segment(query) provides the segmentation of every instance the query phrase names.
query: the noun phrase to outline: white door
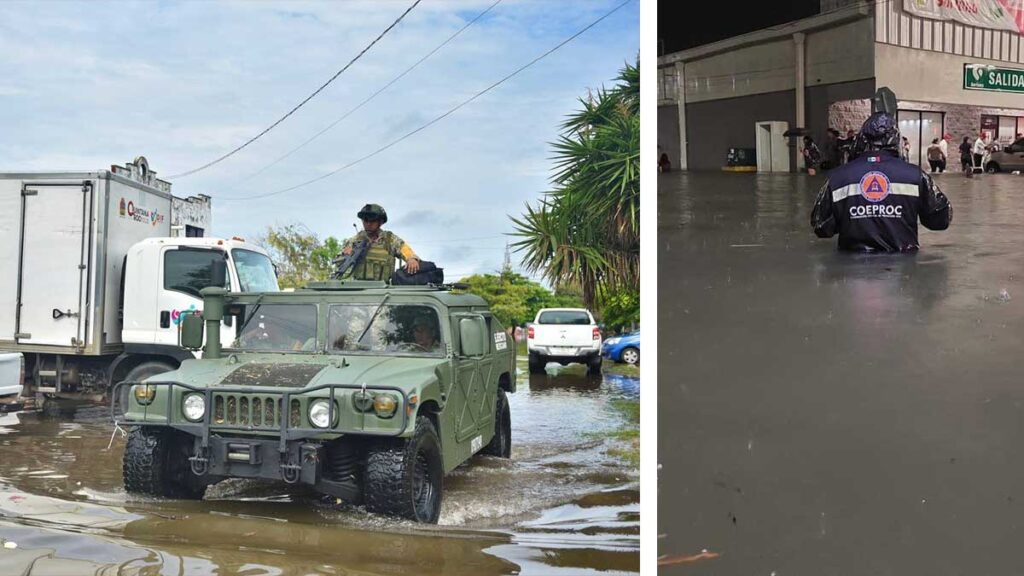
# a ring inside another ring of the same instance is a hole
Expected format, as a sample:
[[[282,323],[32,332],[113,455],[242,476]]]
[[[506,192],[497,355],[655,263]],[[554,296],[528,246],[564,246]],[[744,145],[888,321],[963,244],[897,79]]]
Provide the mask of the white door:
[[[768,172],[772,171],[772,127],[770,123],[758,123],[756,131],[756,146],[757,168],[759,172]]]
[[[19,286],[19,313],[17,317],[17,339],[18,343],[67,346],[84,346],[83,295],[87,292],[89,239],[87,219],[93,193],[90,185],[84,192],[82,184],[63,186],[38,186],[26,185],[22,198],[23,232]]]

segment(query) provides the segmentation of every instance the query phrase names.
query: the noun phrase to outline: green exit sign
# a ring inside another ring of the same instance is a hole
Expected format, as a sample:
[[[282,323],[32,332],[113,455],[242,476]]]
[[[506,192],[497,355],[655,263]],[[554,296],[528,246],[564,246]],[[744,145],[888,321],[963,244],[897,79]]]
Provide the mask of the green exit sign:
[[[1017,93],[1024,93],[1024,69],[1015,69],[976,64],[964,64],[964,89]]]

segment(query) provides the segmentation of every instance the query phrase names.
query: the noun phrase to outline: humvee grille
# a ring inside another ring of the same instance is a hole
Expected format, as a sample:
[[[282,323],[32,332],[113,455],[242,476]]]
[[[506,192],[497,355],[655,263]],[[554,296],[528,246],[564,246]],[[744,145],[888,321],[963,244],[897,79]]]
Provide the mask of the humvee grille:
[[[280,427],[281,397],[261,396],[252,397],[247,395],[214,393],[213,425],[234,426],[242,426],[266,429],[275,429]]]

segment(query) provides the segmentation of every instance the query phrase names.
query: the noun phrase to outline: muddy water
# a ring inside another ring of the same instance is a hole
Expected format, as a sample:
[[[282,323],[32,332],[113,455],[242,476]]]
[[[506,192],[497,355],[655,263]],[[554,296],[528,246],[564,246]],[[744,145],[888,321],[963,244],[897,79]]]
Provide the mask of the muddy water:
[[[944,232],[921,231],[918,254],[866,256],[836,252],[836,240],[815,239],[808,222],[814,195],[824,179],[789,175],[666,174],[659,177],[659,463],[659,553],[692,557],[706,549],[721,556],[664,568],[663,574],[854,574],[899,575],[1022,574],[1024,565],[1018,548],[1024,521],[1024,363],[1024,177],[1005,174],[967,179],[952,173],[935,178],[955,208],[952,225]]]
[[[557,370],[553,364],[545,376],[520,375],[519,390],[510,397],[513,426],[513,459],[478,457],[446,477],[440,525],[427,527],[368,514],[360,508],[339,507],[311,492],[274,483],[231,480],[210,488],[202,502],[147,499],[125,494],[120,471],[124,439],[115,435],[101,408],[85,408],[55,420],[31,413],[0,414],[0,542],[0,574],[320,574],[370,575],[399,574],[497,575],[502,574],[627,574],[639,571],[639,496],[637,471],[606,452],[616,444],[600,434],[620,427],[623,419],[609,404],[612,399],[639,397],[639,380],[618,376],[586,377],[578,367]]]

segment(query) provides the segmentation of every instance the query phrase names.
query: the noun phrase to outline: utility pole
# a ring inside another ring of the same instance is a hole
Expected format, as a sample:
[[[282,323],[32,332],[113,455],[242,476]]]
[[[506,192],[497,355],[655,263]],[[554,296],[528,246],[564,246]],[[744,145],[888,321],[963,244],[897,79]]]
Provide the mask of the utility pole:
[[[507,240],[506,245],[504,259],[502,271],[503,274],[507,274],[512,272],[511,261],[511,255],[510,244]]]

